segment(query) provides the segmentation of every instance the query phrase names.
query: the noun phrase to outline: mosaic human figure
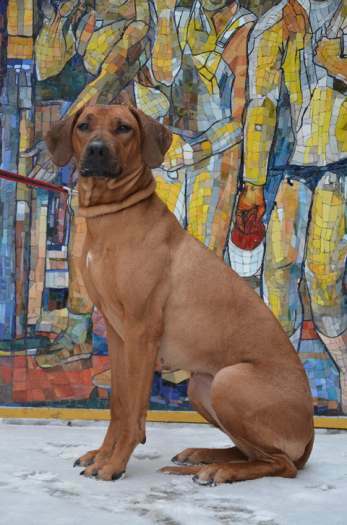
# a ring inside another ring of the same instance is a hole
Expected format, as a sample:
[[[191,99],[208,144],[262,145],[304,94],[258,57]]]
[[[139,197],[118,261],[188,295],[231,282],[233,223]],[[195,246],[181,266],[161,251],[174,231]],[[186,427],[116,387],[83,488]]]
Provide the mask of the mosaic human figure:
[[[160,195],[188,231],[221,257],[225,244],[236,192],[241,157],[242,119],[245,101],[245,90],[247,66],[247,44],[249,32],[255,21],[255,16],[239,6],[238,2],[225,0],[214,2],[207,0],[198,0],[193,2],[190,13],[178,7],[174,11],[177,29],[171,24],[171,31],[158,32],[156,42],[160,49],[168,49],[175,38],[174,31],[178,36],[182,56],[172,64],[173,77],[169,83],[158,74],[158,65],[154,63],[155,54],[142,72],[142,76],[148,83],[135,82],[135,92],[137,105],[146,112],[157,117],[173,131],[173,143],[161,168],[156,170],[157,190]]]
[[[173,144],[165,160],[163,168],[156,172],[159,193],[190,232],[221,256],[225,243],[237,186],[237,180],[241,156],[241,120],[244,107],[247,64],[247,46],[248,34],[255,20],[254,15],[239,7],[237,2],[224,0],[217,5],[204,0],[194,2],[190,10],[177,8],[175,0],[168,1],[156,0],[152,5],[155,25],[151,58],[138,74],[135,84],[135,97],[137,106],[170,126],[174,133]],[[78,273],[78,257],[82,238],[76,233],[84,228],[75,221],[74,232],[70,243],[69,328],[58,339],[48,352],[44,351],[37,358],[41,366],[52,366],[78,357],[89,357],[91,349],[78,339],[79,335],[87,333],[83,321],[90,323],[91,306]]]
[[[254,15],[239,6],[237,2],[222,1],[216,4],[205,0],[193,2],[190,10],[180,7],[176,0],[156,0],[154,4],[157,18],[156,31],[150,59],[137,76],[134,83],[135,98],[137,106],[167,125],[173,131],[173,142],[160,169],[154,170],[157,184],[157,192],[174,212],[183,226],[208,247],[222,256],[235,199],[241,158],[242,118],[245,100],[245,87],[247,71],[247,44],[249,32],[255,21]]]
[[[340,376],[342,410],[347,413],[347,310],[344,301],[343,281],[347,254],[346,221],[347,119],[347,0],[284,0],[261,18],[255,28],[250,43],[249,88],[250,99],[246,116],[244,158],[244,188],[239,198],[237,214],[254,209],[262,209],[259,219],[264,211],[264,188],[270,167],[275,167],[282,175],[268,227],[263,272],[263,296],[298,349],[303,321],[303,309],[300,283],[305,277],[315,329],[339,368]],[[276,152],[277,160],[272,158],[272,153]]]
[[[63,117],[73,114],[87,103],[110,103],[133,78],[148,58],[149,52],[150,7],[148,1],[136,0],[96,0],[93,8],[83,0],[69,0],[61,3],[55,8],[47,1],[43,6],[44,21],[35,43],[36,69],[38,80],[45,80],[59,74],[73,56],[78,55],[82,57],[85,69],[92,76]],[[69,246],[69,279],[68,316],[67,329],[60,334],[49,348],[38,352],[36,358],[39,365],[47,368],[77,359],[90,357],[92,352],[91,327],[91,315],[93,308],[84,286],[78,263],[85,232],[84,220],[73,213]],[[54,178],[56,172],[46,152],[42,150],[31,176],[48,180]],[[71,205],[75,212],[77,208],[77,195],[73,193]]]

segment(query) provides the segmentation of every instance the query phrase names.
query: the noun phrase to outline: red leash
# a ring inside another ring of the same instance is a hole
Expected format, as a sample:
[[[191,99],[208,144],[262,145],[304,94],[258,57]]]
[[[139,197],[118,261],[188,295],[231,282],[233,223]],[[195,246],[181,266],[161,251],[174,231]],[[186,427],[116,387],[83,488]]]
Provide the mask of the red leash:
[[[35,179],[25,176],[20,175],[15,173],[0,169],[0,178],[13,182],[25,184],[29,186],[40,188],[49,191],[64,193],[68,194],[69,192],[68,188],[61,186],[48,182]]]

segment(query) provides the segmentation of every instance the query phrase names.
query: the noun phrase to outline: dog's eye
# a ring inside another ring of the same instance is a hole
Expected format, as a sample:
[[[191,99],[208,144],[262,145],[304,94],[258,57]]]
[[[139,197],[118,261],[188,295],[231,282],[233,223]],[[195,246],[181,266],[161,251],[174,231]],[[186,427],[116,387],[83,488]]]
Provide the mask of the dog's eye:
[[[115,129],[116,133],[127,133],[131,131],[131,127],[127,125],[123,124],[120,125]]]
[[[77,130],[84,131],[88,131],[89,129],[89,124],[85,122],[78,124],[77,128],[79,129]]]

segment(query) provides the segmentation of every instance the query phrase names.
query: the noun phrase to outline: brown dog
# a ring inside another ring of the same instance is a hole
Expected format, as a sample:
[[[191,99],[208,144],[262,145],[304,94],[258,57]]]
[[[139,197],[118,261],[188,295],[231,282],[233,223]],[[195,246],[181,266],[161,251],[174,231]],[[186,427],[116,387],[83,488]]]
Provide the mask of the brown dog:
[[[155,364],[158,357],[164,366],[192,371],[189,394],[192,404],[208,421],[226,433],[237,446],[227,449],[186,449],[172,460],[184,466],[168,467],[162,471],[181,474],[196,474],[195,479],[201,483],[216,483],[252,479],[264,476],[294,477],[309,457],[313,443],[313,411],[309,385],[300,360],[278,322],[256,293],[216,256],[183,230],[173,215],[155,193],[155,182],[150,169],[160,165],[171,141],[171,135],[167,129],[140,111],[127,106],[96,106],[85,108],[73,117],[60,123],[48,133],[47,144],[55,163],[62,167],[74,156],[79,168],[79,190],[80,212],[87,220],[87,233],[82,264],[82,270],[90,297],[104,316],[107,326],[112,375],[111,420],[102,447],[81,457],[76,463],[88,467],[82,474],[107,480],[118,479],[125,470],[130,456],[137,444],[145,442],[145,421]]]

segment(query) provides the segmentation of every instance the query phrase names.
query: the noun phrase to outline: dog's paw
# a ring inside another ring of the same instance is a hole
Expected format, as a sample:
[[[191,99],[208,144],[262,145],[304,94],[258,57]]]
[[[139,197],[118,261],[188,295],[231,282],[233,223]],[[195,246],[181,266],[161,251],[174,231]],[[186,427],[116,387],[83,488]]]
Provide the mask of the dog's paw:
[[[108,453],[107,454],[99,452],[94,458],[94,462],[85,468],[80,474],[85,476],[86,477],[98,477],[99,472],[103,469],[103,467],[109,463],[111,455],[112,454]]]
[[[79,474],[85,477],[93,477],[99,480],[109,481],[113,481],[123,479],[125,475],[125,471],[120,469],[119,466],[113,464],[105,458],[102,460],[97,459],[94,463],[90,465],[82,471]]]
[[[201,468],[199,472],[195,475],[192,477],[193,482],[199,485],[208,486],[215,486],[217,483],[216,479],[216,475],[218,472],[218,466],[206,466],[208,467]]]
[[[198,473],[192,477],[194,482],[200,485],[209,486],[214,486],[225,483],[232,483],[236,481],[242,481],[242,475],[240,478],[239,469],[239,465],[230,463],[228,464],[214,464],[201,467]]]
[[[189,464],[196,465],[202,463],[198,453],[200,449],[191,448],[187,448],[172,458],[171,460],[174,464],[179,465],[185,465]]]

